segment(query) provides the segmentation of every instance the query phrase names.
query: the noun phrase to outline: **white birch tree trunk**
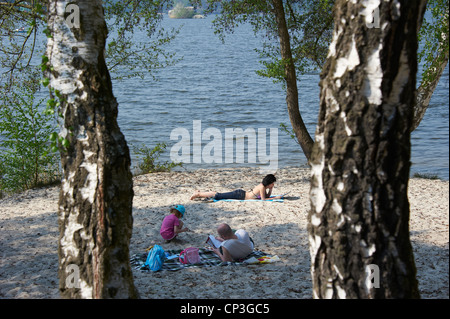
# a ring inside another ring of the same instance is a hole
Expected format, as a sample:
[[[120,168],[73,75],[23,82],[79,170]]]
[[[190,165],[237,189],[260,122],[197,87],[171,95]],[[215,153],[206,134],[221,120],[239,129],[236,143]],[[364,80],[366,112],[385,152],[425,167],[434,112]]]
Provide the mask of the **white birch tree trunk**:
[[[59,111],[63,117],[61,125],[60,136],[69,141],[67,149],[61,151],[61,160],[64,173],[59,202],[59,271],[61,296],[65,298],[136,298],[138,294],[134,286],[131,268],[129,261],[129,245],[132,229],[132,202],[133,194],[129,150],[123,135],[117,124],[117,103],[112,91],[112,86],[108,70],[105,64],[104,53],[107,30],[103,15],[102,0],[57,1],[51,0],[48,9],[48,23],[52,37],[48,39],[47,50],[50,66],[50,86],[61,95]]]
[[[409,236],[409,205],[407,196],[410,162],[410,130],[412,122],[417,66],[417,24],[421,21],[426,1],[416,0],[337,0],[335,6],[335,24],[333,38],[327,59],[321,75],[320,112],[311,162],[312,174],[310,194],[311,204],[308,226],[312,267],[313,293],[314,298],[419,298],[413,254]],[[373,19],[379,9],[379,28]],[[372,273],[377,267],[379,271],[378,275]]]

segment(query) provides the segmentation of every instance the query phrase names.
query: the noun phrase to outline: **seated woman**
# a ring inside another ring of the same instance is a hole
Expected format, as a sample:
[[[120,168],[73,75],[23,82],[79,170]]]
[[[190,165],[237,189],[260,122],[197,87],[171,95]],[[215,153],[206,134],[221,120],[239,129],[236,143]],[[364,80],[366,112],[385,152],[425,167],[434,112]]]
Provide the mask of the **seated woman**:
[[[273,174],[269,174],[265,176],[261,183],[249,191],[245,191],[241,189],[238,189],[231,192],[220,193],[212,191],[208,192],[201,192],[197,190],[193,194],[190,199],[193,200],[197,198],[208,198],[212,197],[216,200],[227,199],[246,200],[251,199],[258,199],[265,200],[280,199],[280,196],[270,198],[276,179]]]

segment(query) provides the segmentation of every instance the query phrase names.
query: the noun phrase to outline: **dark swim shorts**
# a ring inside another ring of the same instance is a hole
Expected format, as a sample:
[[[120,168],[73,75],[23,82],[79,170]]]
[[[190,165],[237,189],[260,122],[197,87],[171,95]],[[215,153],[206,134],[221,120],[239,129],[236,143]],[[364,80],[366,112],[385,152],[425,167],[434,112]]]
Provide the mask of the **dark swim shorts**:
[[[240,189],[230,192],[222,193],[216,193],[216,195],[214,197],[215,200],[230,199],[240,200],[244,200],[246,192],[244,190]]]

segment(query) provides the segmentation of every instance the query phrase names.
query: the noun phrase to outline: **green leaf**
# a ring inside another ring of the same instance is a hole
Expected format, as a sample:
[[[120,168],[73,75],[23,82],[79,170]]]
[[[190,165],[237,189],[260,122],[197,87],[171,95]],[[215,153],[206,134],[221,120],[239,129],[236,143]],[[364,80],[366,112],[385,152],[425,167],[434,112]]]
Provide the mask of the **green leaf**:
[[[47,37],[48,38],[52,38],[51,31],[52,30],[48,29],[48,27],[44,29],[43,32]]]
[[[44,115],[48,116],[53,115],[55,111],[53,110],[55,109],[51,108],[47,107],[43,112]]]
[[[71,145],[70,144],[68,140],[64,138],[62,141],[62,145],[65,149],[69,149],[67,148]]]
[[[57,137],[58,139],[58,134],[56,132],[52,132],[50,135],[50,140],[52,141],[56,141]]]
[[[54,108],[57,104],[56,100],[54,99],[49,99],[47,102],[47,106],[50,107]]]
[[[50,82],[49,78],[44,78],[42,81],[42,86],[43,84],[46,88],[50,83]]]

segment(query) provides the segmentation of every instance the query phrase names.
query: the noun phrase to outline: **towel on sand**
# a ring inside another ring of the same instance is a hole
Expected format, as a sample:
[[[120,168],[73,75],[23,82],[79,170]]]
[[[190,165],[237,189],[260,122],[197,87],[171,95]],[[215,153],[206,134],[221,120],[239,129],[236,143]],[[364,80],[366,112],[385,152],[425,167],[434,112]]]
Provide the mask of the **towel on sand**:
[[[244,202],[244,201],[247,202],[251,201],[258,202],[265,202],[258,199],[249,199],[245,200],[231,199],[218,199],[220,200],[213,199],[213,202],[222,201],[227,201]],[[270,199],[264,201],[277,202],[282,202],[285,200],[282,198],[280,199]],[[270,197],[276,197],[280,195],[278,195],[273,195]]]
[[[251,201],[260,202],[265,202],[258,199],[243,200],[229,199],[222,199],[218,200],[214,199],[213,201],[215,202],[220,201],[227,201],[244,202],[244,201],[247,202]],[[281,199],[269,199],[271,200],[266,200],[264,201],[275,202],[282,202],[285,200]]]

